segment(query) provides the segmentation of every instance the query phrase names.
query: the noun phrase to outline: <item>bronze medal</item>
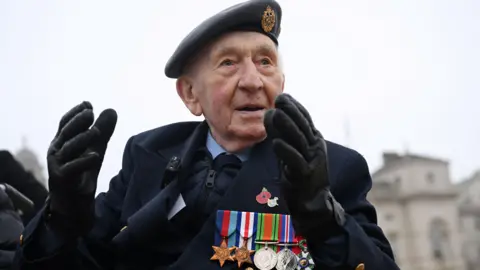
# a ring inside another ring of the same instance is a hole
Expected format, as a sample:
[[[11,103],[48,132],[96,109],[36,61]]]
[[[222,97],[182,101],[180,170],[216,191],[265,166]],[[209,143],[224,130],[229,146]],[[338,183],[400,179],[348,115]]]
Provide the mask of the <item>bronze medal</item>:
[[[235,250],[235,246],[230,248],[228,247],[226,239],[224,238],[221,243],[220,247],[212,246],[213,250],[214,248],[215,253],[211,258],[210,260],[217,260],[220,262],[220,266],[223,267],[225,261],[234,261],[233,257],[231,255],[232,251]]]
[[[246,238],[243,243],[242,247],[236,249],[235,253],[233,257],[236,261],[237,261],[239,269],[241,267],[243,263],[253,264],[252,260],[251,259],[251,255],[256,251],[250,250],[247,247],[248,240]]]

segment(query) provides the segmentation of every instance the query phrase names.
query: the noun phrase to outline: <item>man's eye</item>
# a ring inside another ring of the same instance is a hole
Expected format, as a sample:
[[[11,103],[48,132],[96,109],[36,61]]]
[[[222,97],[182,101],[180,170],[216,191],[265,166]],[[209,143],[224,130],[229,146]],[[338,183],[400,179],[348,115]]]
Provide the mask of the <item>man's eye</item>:
[[[227,60],[222,61],[221,64],[223,66],[230,66],[234,64],[232,60],[227,59]]]
[[[261,63],[261,65],[270,65],[271,63],[270,59],[266,58],[265,58],[260,61]]]

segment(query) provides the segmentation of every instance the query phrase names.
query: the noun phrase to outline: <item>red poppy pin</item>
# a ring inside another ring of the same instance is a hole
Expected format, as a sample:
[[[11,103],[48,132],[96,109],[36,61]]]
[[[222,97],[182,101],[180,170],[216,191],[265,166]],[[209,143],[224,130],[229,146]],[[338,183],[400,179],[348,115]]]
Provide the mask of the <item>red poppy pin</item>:
[[[270,207],[273,207],[278,206],[278,198],[276,197],[272,198],[272,196],[270,192],[264,187],[260,193],[256,196],[256,201],[260,204],[266,204]]]

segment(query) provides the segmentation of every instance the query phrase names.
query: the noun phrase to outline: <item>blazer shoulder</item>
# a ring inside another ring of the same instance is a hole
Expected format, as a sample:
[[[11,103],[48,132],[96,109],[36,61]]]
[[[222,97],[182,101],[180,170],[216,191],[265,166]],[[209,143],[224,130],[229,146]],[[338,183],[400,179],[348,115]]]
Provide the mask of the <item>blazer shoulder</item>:
[[[364,161],[366,162],[364,157],[358,152],[355,150],[341,145],[330,141],[326,141],[327,149],[327,154],[329,158],[329,160],[331,160],[335,162],[339,162],[343,161],[345,162],[351,160],[357,160]]]
[[[341,145],[331,142],[327,142],[327,148],[329,160],[329,170],[331,185],[331,190],[337,200],[344,203],[350,200],[359,194],[365,197],[371,188],[372,182],[369,167],[365,158],[357,151]]]
[[[189,122],[179,122],[170,124],[153,129],[145,131],[133,136],[129,139],[129,143],[131,147],[139,147],[147,151],[156,151],[165,148],[171,147],[184,142],[201,122],[197,121],[191,121]]]
[[[330,172],[332,179],[342,178],[346,176],[354,174],[363,175],[370,175],[369,167],[366,160],[363,155],[356,151],[352,149],[333,142],[327,141],[327,152]]]

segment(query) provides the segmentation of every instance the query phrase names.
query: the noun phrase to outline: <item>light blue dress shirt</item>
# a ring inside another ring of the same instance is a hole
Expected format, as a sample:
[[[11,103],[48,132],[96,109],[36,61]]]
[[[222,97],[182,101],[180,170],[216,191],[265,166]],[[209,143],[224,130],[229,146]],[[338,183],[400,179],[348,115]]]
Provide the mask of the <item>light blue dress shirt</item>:
[[[208,132],[207,140],[206,142],[206,146],[212,156],[213,160],[214,159],[219,155],[227,152],[224,148],[217,143],[211,134],[211,132]],[[242,151],[236,153],[232,153],[234,154],[243,162],[247,160],[248,160],[250,153],[251,148],[249,148]]]

